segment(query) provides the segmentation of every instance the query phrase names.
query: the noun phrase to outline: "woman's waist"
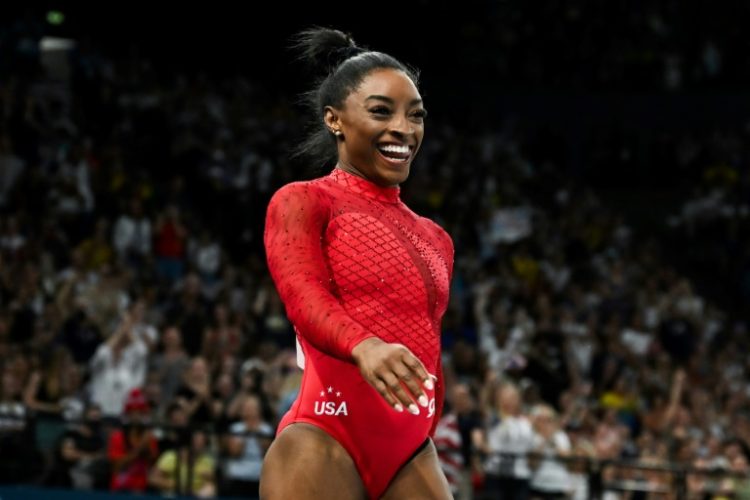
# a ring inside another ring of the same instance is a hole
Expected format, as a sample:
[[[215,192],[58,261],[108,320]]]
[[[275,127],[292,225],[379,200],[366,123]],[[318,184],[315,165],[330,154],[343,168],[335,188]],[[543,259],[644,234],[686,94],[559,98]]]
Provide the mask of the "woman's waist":
[[[375,422],[395,420],[396,425],[412,425],[414,417],[421,417],[429,428],[435,413],[435,390],[424,389],[428,400],[428,407],[422,407],[415,401],[420,411],[419,415],[413,415],[407,411],[400,413],[393,409],[378,392],[364,378],[355,364],[330,357],[305,345],[306,360],[303,378],[298,398],[298,410],[305,415],[369,420]],[[434,379],[436,370],[436,362],[425,362],[425,367]]]

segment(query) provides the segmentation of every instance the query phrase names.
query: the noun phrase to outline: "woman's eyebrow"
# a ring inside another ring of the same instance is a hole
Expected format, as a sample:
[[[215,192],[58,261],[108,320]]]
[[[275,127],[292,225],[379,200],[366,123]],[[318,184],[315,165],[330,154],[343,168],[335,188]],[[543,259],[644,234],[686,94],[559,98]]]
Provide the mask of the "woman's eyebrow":
[[[393,99],[387,96],[379,95],[371,95],[364,100],[380,100],[386,102],[390,104],[394,104],[395,102]],[[422,103],[424,101],[420,98],[417,98],[410,101],[409,105],[412,106]]]

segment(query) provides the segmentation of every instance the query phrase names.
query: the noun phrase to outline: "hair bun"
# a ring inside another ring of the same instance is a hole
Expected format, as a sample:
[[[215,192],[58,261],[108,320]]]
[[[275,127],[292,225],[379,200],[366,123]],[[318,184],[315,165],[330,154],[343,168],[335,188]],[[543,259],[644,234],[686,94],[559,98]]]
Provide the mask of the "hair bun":
[[[330,72],[347,59],[366,50],[358,47],[350,35],[339,30],[319,27],[315,27],[301,32],[294,38],[294,46],[300,53],[300,58],[306,61],[311,68],[321,72]]]

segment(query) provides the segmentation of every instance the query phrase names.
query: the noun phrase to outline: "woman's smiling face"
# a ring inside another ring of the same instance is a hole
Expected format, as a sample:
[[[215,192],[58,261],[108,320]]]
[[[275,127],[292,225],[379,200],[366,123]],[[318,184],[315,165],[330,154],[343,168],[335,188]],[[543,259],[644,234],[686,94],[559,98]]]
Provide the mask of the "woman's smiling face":
[[[326,107],[324,117],[326,124],[334,133],[338,131],[338,168],[367,179],[381,187],[395,186],[407,179],[411,164],[421,144],[424,133],[424,119],[426,114],[421,97],[414,83],[403,71],[392,69],[379,69],[371,72],[364,78],[358,88],[351,92],[344,102],[342,109]]]

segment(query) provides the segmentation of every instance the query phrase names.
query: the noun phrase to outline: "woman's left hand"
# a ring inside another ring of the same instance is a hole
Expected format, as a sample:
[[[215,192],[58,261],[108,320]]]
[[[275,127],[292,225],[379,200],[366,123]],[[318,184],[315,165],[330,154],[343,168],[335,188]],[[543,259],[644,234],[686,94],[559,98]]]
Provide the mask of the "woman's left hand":
[[[424,407],[428,407],[429,400],[422,387],[432,390],[434,386],[433,380],[422,363],[406,346],[396,343],[387,343],[376,337],[370,337],[356,345],[352,351],[352,355],[363,376],[395,410],[401,412],[405,408],[415,415],[420,413],[419,408],[415,402]]]

